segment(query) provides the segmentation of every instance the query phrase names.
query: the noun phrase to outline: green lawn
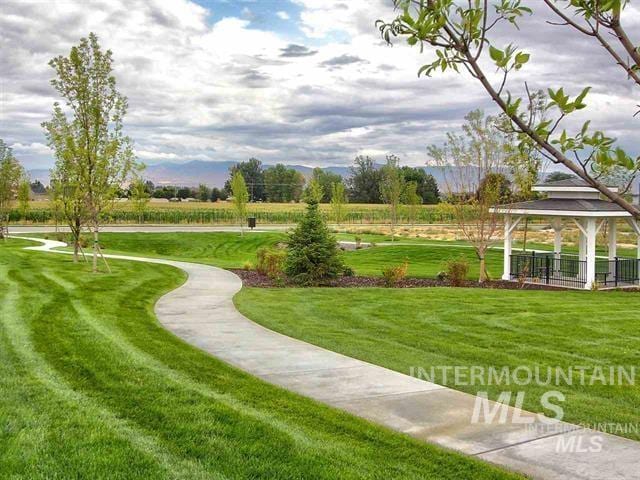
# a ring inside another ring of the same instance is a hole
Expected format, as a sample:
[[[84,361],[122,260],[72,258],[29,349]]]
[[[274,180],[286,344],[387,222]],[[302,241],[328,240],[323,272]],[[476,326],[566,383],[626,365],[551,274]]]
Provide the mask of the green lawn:
[[[385,246],[378,246],[370,248],[347,252],[345,254],[346,263],[353,268],[357,275],[370,276],[380,275],[383,268],[387,266],[401,264],[406,259],[409,265],[407,275],[411,277],[435,277],[439,272],[444,271],[448,260],[462,258],[468,261],[470,267],[469,278],[477,279],[479,275],[479,262],[473,249],[451,245],[442,243],[438,244]],[[490,275],[494,278],[499,278],[502,271],[502,252],[494,250],[487,253],[487,262]]]
[[[286,234],[279,232],[260,232],[246,233],[242,238],[238,233],[220,232],[180,232],[176,233],[101,233],[101,243],[109,253],[125,253],[197,262],[227,268],[243,268],[245,262],[256,263],[256,252],[258,248],[286,241]],[[410,238],[397,240],[403,245],[382,245],[343,253],[344,260],[358,275],[373,276],[380,276],[383,268],[403,263],[406,258],[409,262],[408,277],[434,277],[445,268],[448,259],[465,258],[470,264],[469,279],[478,279],[479,264],[473,249],[462,246],[464,242],[449,242]],[[494,249],[486,253],[489,272],[492,278],[500,278],[503,266],[502,250]],[[387,242],[391,237],[368,234],[362,236],[362,241]],[[337,239],[354,241],[355,235],[338,234]],[[530,244],[530,248],[543,249],[550,247],[540,244]],[[622,250],[619,255],[634,255],[634,252]],[[566,248],[568,252],[576,249]]]
[[[236,305],[245,315],[268,328],[325,348],[408,374],[413,368],[440,366],[516,367],[522,365],[530,367],[594,367],[625,366],[628,372],[634,367],[640,373],[640,313],[638,308],[639,294],[618,292],[567,292],[437,288],[425,289],[322,289],[267,289],[245,288],[235,298]],[[626,435],[640,441],[637,428],[640,423],[640,385],[625,386],[581,385],[576,370],[573,385],[528,386],[459,386],[449,379],[448,386],[474,394],[485,389],[494,400],[502,390],[525,391],[525,409],[541,412],[540,395],[549,390],[559,390],[565,394],[565,421],[590,424],[601,422],[633,423],[637,430]],[[437,375],[436,382],[443,383],[442,375]]]
[[[286,241],[286,234],[277,232],[261,233],[248,233],[242,238],[238,233],[216,232],[187,232],[182,233],[102,233],[100,239],[107,253],[125,253],[198,262],[226,268],[242,268],[245,262],[250,262],[255,265],[257,249],[264,246],[271,246]],[[407,258],[409,262],[408,275],[416,277],[433,277],[444,269],[447,259],[465,257],[470,263],[470,278],[478,278],[478,262],[473,249],[460,247],[460,243],[414,241],[415,245],[380,246],[343,253],[345,261],[358,275],[379,276],[384,267],[400,264]],[[496,250],[488,253],[488,262],[490,273],[498,278],[502,269],[502,253]],[[354,236],[340,235],[339,238],[353,240]]]
[[[27,243],[15,240],[0,244],[0,467],[2,478],[166,478],[203,479],[382,478],[480,479],[513,477],[487,464],[410,439],[264,383],[189,346],[162,328],[153,316],[153,304],[159,296],[185,280],[182,272],[170,267],[133,262],[111,261],[113,273],[92,275],[84,264],[74,265],[67,256],[19,250]]]
[[[208,264],[224,268],[242,268],[245,262],[249,261],[255,264],[256,258],[256,252],[259,248],[272,246],[287,239],[285,234],[276,232],[247,233],[241,237],[239,233],[217,232],[210,233],[200,232],[178,232],[174,233],[100,233],[100,242],[106,253],[129,253],[147,256],[190,261]]]

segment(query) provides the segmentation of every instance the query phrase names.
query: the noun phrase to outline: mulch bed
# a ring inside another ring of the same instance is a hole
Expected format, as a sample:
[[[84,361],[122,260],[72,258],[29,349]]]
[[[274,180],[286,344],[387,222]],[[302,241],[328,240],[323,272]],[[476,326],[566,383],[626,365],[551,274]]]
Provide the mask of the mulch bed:
[[[485,282],[484,285],[474,281],[467,281],[461,287],[470,288],[505,289],[512,290],[547,290],[551,291],[570,290],[566,288],[540,284],[520,284],[516,282],[510,282],[499,280]],[[283,281],[279,282],[259,273],[254,270],[230,269],[242,279],[244,285],[248,287],[273,288],[298,286],[289,281]],[[382,277],[350,276],[352,277],[341,277],[323,284],[320,286],[327,287],[353,288],[370,287],[387,287]],[[430,278],[406,278],[398,283],[394,288],[452,287],[449,282]]]

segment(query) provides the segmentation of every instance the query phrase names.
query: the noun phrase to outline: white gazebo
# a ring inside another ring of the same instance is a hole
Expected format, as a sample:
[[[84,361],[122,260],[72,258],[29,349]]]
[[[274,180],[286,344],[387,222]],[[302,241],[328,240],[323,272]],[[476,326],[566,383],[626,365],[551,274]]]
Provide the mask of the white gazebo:
[[[601,198],[600,192],[580,179],[569,179],[536,186],[532,190],[547,193],[547,198],[505,205],[496,208],[496,212],[504,214],[504,267],[503,280],[513,280],[569,287],[590,289],[595,285],[606,288],[634,286],[639,284],[640,256],[640,227],[636,219],[619,205]],[[512,250],[513,233],[524,217],[541,217],[548,218],[554,231],[554,252],[526,252],[514,254]],[[619,219],[626,220],[638,237],[638,252],[636,258],[617,257],[617,223]],[[562,232],[565,221],[574,224],[579,232],[579,251],[577,255],[562,254]],[[596,236],[606,222],[608,226],[608,257],[596,257]]]

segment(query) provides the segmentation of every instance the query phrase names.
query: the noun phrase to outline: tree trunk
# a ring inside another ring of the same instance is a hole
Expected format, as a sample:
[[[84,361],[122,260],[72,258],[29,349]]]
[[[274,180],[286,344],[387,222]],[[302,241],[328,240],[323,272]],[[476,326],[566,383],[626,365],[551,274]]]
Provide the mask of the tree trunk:
[[[93,258],[92,269],[93,273],[97,273],[98,268],[97,265],[98,261],[99,245],[99,238],[98,225],[94,223],[93,240]]]
[[[480,256],[480,268],[479,279],[479,283],[483,283],[488,280],[488,277],[486,267],[486,260],[484,256]]]
[[[78,239],[74,237],[73,257],[73,262],[76,263],[78,263],[79,257],[79,243]]]
[[[479,267],[479,283],[483,283],[489,280],[489,275],[487,269],[485,253],[486,255],[486,246],[476,248],[476,253],[480,262]]]
[[[80,219],[76,217],[75,223],[72,229],[73,240],[74,244],[74,251],[73,260],[76,264],[79,260],[79,256],[78,256],[80,244],[80,234],[81,230]]]

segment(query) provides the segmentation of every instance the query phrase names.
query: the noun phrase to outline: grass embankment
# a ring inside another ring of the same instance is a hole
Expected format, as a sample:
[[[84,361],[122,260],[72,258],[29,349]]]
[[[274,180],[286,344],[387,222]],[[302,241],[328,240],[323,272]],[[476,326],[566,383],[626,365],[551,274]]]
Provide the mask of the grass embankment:
[[[186,344],[163,329],[153,315],[153,304],[160,294],[182,283],[184,273],[170,267],[131,262],[111,261],[113,274],[89,274],[84,264],[73,265],[67,256],[18,250],[25,242],[13,241],[0,244],[0,472],[6,478],[244,478],[433,478],[515,478],[491,466],[418,442],[266,384],[223,363]]]
[[[245,315],[268,328],[334,351],[408,374],[411,367],[428,369],[433,366],[473,366],[515,369],[519,366],[540,367],[542,381],[546,379],[546,367],[587,367],[591,373],[594,367],[603,367],[609,384],[609,366],[624,366],[627,372],[634,368],[640,372],[640,317],[637,294],[618,292],[519,291],[507,290],[436,288],[426,289],[267,289],[245,288],[235,297],[236,305]],[[574,370],[573,385],[561,384],[539,385],[535,382],[525,385],[455,385],[450,371],[447,385],[473,394],[487,390],[493,400],[503,391],[526,391],[524,409],[541,412],[540,396],[550,390],[559,390],[567,396],[563,405],[566,421],[591,425],[612,422],[630,426],[626,432],[615,432],[639,441],[640,411],[640,386],[636,377],[635,385],[602,385],[601,380],[592,385],[581,385],[579,370]],[[440,373],[435,381],[444,383]]]
[[[200,232],[190,233],[102,233],[100,239],[107,253],[128,253],[149,256],[192,261],[227,268],[243,268],[244,262],[250,262],[255,265],[257,249],[286,241],[286,234],[277,232],[259,233],[248,233],[242,238],[238,233],[216,232],[210,233]],[[437,242],[413,239],[412,245],[380,246],[343,253],[345,261],[358,275],[379,276],[384,267],[401,264],[406,258],[409,262],[408,275],[416,277],[433,277],[443,270],[448,259],[462,257],[469,261],[471,268],[469,274],[470,278],[478,278],[478,262],[473,249],[461,246],[461,242]],[[502,268],[502,251],[491,251],[488,255],[488,264],[491,274],[498,277]],[[363,241],[386,241],[388,237],[368,235],[363,237]],[[353,241],[354,235],[338,235],[339,238]]]
[[[127,253],[191,261],[227,268],[242,268],[247,261],[255,265],[257,249],[286,241],[286,234],[279,232],[247,232],[243,238],[239,233],[219,232],[181,232],[177,233],[101,233],[101,243],[109,253]],[[380,276],[382,269],[391,265],[400,265],[406,258],[409,262],[408,277],[434,277],[446,268],[447,260],[462,258],[468,261],[470,266],[469,279],[478,279],[479,263],[473,249],[463,241],[449,242],[407,237],[396,239],[397,245],[385,245],[353,251],[347,251],[343,253],[345,261],[358,275],[371,276]],[[500,278],[503,266],[503,254],[501,249],[491,249],[487,254],[487,264],[491,278]],[[390,242],[390,236],[371,234],[358,235],[363,242]],[[354,241],[356,235],[348,234],[338,234],[337,239]],[[636,251],[620,249],[618,255],[634,257]],[[549,245],[529,243],[528,248],[543,249],[550,249]],[[577,252],[576,247],[566,247],[564,252]],[[597,252],[603,256],[607,252],[602,249]]]

